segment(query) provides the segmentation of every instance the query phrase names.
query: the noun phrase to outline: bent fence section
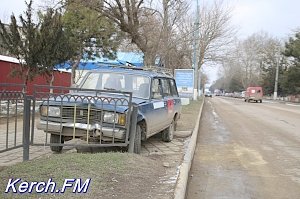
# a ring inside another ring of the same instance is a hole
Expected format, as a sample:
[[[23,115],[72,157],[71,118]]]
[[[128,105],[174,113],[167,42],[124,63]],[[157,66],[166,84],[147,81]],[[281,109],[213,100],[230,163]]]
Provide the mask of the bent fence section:
[[[135,130],[137,113],[137,109],[132,103],[132,93],[128,92],[71,88],[65,87],[35,86],[33,95],[29,96],[24,93],[24,85],[14,84],[0,84],[0,153],[18,148],[23,146],[23,160],[29,160],[29,146],[48,146],[52,149],[59,149],[66,146],[81,147],[128,147],[129,151],[132,152]]]

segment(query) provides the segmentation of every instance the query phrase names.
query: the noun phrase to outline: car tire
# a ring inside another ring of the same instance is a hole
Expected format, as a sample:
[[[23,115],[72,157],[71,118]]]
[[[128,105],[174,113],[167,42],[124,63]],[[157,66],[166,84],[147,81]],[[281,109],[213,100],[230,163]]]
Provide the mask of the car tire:
[[[260,100],[260,103],[262,103],[262,100]]]
[[[61,136],[61,141],[60,139],[60,135],[55,134],[51,134],[50,139],[50,144],[54,144],[52,143],[56,144],[61,143],[63,144],[64,142],[64,138],[65,137]],[[64,146],[50,146],[51,151],[58,153],[60,153],[62,151],[63,147]]]
[[[174,119],[171,124],[170,123],[169,127],[164,130],[163,129],[162,136],[162,140],[165,142],[169,142],[173,140],[174,132],[174,124],[175,126],[174,122],[175,124]]]
[[[137,125],[136,128],[136,133],[134,141],[134,153],[139,154],[140,154],[141,150],[141,130],[142,132],[140,125]]]

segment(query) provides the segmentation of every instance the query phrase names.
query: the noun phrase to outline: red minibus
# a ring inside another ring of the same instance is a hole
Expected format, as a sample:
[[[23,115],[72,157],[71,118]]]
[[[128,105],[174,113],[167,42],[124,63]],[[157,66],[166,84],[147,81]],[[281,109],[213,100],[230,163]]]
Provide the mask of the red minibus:
[[[245,94],[245,102],[250,102],[250,100],[257,102],[263,103],[262,102],[263,92],[262,87],[248,87]]]

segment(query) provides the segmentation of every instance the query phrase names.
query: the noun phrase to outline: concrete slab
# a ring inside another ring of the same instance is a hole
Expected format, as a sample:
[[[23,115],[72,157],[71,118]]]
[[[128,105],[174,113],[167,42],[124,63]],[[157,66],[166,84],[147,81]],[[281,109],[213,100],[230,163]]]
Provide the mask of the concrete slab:
[[[174,135],[175,137],[184,138],[191,136],[192,132],[193,131],[175,131]]]

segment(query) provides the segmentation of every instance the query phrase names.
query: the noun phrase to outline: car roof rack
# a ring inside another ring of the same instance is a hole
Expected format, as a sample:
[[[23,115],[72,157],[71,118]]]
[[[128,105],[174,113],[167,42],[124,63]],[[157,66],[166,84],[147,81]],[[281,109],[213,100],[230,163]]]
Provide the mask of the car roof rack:
[[[173,76],[173,74],[171,69],[162,67],[154,66],[143,67],[139,67],[132,65],[111,65],[108,67],[117,68],[128,69],[135,70],[146,71],[155,72],[165,75],[174,77]]]
[[[172,76],[173,78],[173,74],[172,69],[162,67],[154,66],[149,66],[151,67],[146,67],[145,70],[153,71],[154,72],[161,73],[165,75]]]

